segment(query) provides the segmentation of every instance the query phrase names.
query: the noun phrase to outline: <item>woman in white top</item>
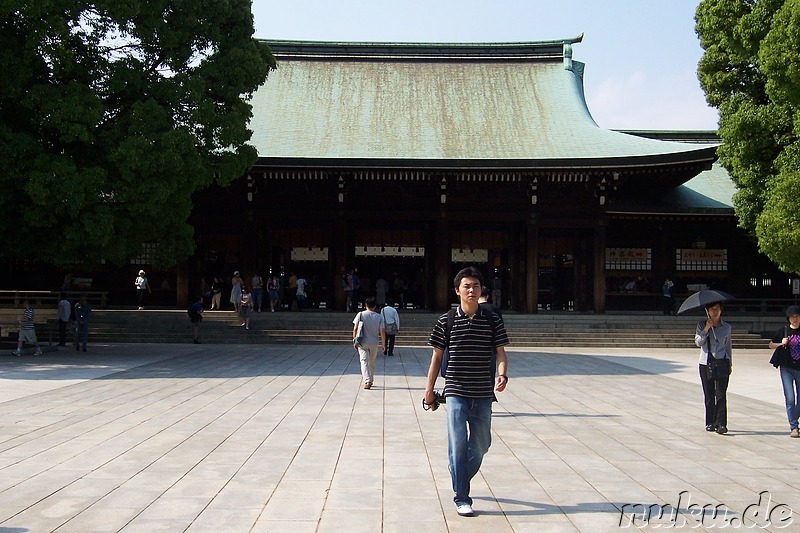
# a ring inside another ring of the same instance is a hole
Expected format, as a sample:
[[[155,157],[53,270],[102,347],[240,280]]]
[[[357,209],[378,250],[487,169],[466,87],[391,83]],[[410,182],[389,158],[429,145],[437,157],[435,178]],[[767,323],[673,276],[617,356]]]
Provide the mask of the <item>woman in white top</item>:
[[[239,271],[235,271],[232,280],[231,279],[232,287],[230,301],[234,306],[234,311],[239,314],[239,311],[242,299],[242,289],[243,281],[240,275]]]

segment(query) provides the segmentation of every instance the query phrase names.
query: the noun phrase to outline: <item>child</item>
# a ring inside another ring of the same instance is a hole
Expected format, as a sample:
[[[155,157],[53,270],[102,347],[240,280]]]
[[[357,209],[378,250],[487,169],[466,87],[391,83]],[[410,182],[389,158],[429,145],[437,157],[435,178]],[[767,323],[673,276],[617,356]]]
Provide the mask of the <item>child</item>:
[[[11,353],[16,356],[21,356],[21,350],[24,343],[32,344],[35,345],[36,349],[35,355],[43,355],[37,340],[34,327],[34,311],[30,306],[29,302],[27,299],[23,301],[23,309],[22,318],[18,322],[20,326],[18,345],[16,350]]]

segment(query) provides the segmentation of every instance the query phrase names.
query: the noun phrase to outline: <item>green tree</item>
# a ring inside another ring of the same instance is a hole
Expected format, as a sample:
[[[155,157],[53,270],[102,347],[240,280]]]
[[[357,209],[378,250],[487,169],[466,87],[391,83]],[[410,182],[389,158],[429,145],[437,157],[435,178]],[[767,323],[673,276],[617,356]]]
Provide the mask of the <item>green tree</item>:
[[[252,113],[248,100],[276,63],[267,46],[255,40],[249,0],[0,0],[0,160],[5,165],[0,177],[0,253],[6,257],[29,258],[64,264],[92,264],[104,259],[120,264],[139,253],[143,242],[157,243],[156,262],[167,266],[190,255],[194,251],[193,228],[186,223],[192,208],[192,194],[215,181],[223,185],[242,175],[257,160],[247,125]]]
[[[733,201],[741,227],[756,233],[760,250],[786,272],[800,272],[800,199],[797,186],[800,181],[800,0],[703,0],[696,11],[696,28],[704,53],[698,67],[698,75],[708,102],[720,110],[719,135],[723,143],[718,151],[721,163],[730,173],[738,189]]]

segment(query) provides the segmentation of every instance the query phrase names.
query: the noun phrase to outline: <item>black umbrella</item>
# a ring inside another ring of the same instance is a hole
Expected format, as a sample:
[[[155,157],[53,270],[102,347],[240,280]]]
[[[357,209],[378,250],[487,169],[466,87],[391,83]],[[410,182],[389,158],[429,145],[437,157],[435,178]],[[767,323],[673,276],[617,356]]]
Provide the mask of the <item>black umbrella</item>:
[[[684,300],[677,312],[678,315],[696,309],[705,307],[710,304],[726,302],[735,298],[731,295],[722,291],[712,290],[700,290]]]

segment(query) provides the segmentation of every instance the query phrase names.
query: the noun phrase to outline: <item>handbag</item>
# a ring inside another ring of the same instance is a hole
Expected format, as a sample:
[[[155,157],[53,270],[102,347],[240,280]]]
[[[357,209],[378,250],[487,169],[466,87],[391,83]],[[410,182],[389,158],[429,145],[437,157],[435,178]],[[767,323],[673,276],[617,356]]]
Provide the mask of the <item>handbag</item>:
[[[782,345],[777,348],[774,351],[769,362],[772,365],[776,368],[790,364],[790,354],[787,346]],[[784,338],[787,334],[787,328],[788,327],[784,326]]]
[[[710,357],[707,366],[709,379],[714,380],[722,379],[730,374],[730,366],[729,359],[725,358],[721,359]]]
[[[708,342],[707,374],[707,375],[710,380],[718,380],[729,375],[730,373],[730,360],[727,358],[717,358],[712,355],[710,338],[707,338]]]
[[[353,345],[359,347],[362,345],[364,337],[363,332],[363,323],[361,313],[359,313],[358,316],[359,321],[357,326],[356,335],[353,341]]]
[[[387,321],[384,328],[386,334],[389,335],[396,335],[398,332],[398,327],[396,322],[389,322]],[[386,321],[386,317],[382,309],[381,313],[384,319]]]

